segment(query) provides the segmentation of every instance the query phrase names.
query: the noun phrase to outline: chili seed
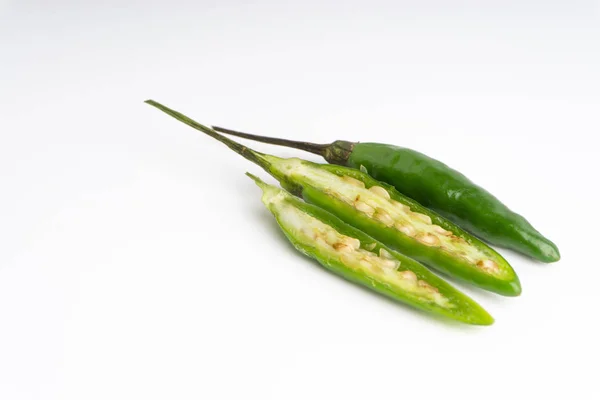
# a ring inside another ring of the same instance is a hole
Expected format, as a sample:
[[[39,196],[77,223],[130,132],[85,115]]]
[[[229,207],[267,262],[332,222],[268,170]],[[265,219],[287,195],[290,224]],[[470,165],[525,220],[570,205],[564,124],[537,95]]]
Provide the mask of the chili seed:
[[[450,238],[453,242],[458,243],[466,243],[466,241],[462,238],[453,234],[449,236],[451,237]]]
[[[374,208],[365,203],[361,201],[356,201],[354,204],[355,208],[359,211],[363,212],[369,215],[372,215],[374,212]]]
[[[394,226],[396,229],[408,236],[412,237],[416,234],[416,230],[413,226],[409,225],[405,225],[400,223],[396,223]]]
[[[341,242],[338,242],[333,244],[333,247],[336,251],[341,252],[352,252],[353,250],[351,247],[346,244]]]
[[[380,248],[379,251],[379,257],[387,259],[396,259],[392,256],[393,255],[386,250],[387,249],[381,248]]]
[[[348,245],[351,249],[356,250],[358,250],[360,247],[360,240],[355,238],[349,237],[343,237],[345,238],[341,241],[345,244]]]
[[[370,251],[374,249],[376,247],[376,243],[369,243],[371,244],[364,245],[364,247],[365,249]]]
[[[416,283],[417,281],[417,277],[415,273],[409,270],[405,270],[407,271],[403,271],[399,272],[399,275],[401,278],[410,282]]]
[[[394,207],[405,212],[409,212],[410,210],[410,208],[406,205],[397,201],[392,200],[392,205],[393,203]]]
[[[400,265],[400,261],[393,259],[380,259],[380,265],[387,269],[396,270]]]
[[[386,191],[383,187],[377,186],[373,186],[369,188],[369,191],[373,192],[373,193],[378,195],[387,199],[390,199],[390,196],[387,190]]]
[[[478,262],[477,261],[477,266],[482,269],[489,272],[497,272],[499,269],[498,264],[491,260],[482,260]]]
[[[451,236],[452,234],[452,232],[448,231],[441,227],[437,225],[433,225],[433,231],[444,236]]]
[[[416,236],[416,239],[422,243],[428,246],[438,246],[441,244],[440,240],[437,236],[427,233],[423,233],[425,234],[420,234]]]
[[[426,282],[421,280],[418,281],[418,286],[428,291],[433,292],[438,292],[438,289],[432,286]]]
[[[361,181],[356,179],[349,176],[342,176],[342,179],[346,182],[355,186],[363,188],[365,187],[365,184]]]
[[[431,218],[427,215],[420,213],[413,213],[413,216],[422,221],[428,224],[432,224],[432,222]]]
[[[374,218],[388,227],[393,225],[394,221],[387,211],[381,208],[377,208],[375,214],[374,213]]]

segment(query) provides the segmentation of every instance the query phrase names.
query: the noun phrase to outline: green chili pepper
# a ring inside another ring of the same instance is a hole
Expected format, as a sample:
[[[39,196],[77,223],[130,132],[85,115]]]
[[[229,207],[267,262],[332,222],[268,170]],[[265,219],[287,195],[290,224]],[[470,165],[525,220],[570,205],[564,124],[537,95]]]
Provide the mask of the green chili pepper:
[[[247,173],[263,191],[262,201],[273,214],[284,233],[297,250],[316,260],[327,269],[353,282],[358,283],[384,295],[423,310],[470,324],[481,325],[489,325],[493,323],[493,319],[480,305],[433,274],[417,262],[392,250],[319,207],[305,203],[282,189],[267,184],[251,174]]]
[[[392,184],[398,191],[456,223],[465,229],[492,244],[515,250],[544,262],[554,262],[560,260],[560,254],[556,245],[536,230],[525,218],[511,210],[490,193],[472,182],[467,177],[444,164],[423,154],[413,150],[385,144],[373,143],[357,143],[339,140],[329,144],[316,144],[254,135],[217,127],[212,127],[217,131],[257,141],[305,150],[323,156],[329,163],[348,166],[357,169],[363,166],[373,178]]]
[[[378,240],[408,256],[443,272],[483,288],[504,295],[515,296],[521,293],[520,281],[511,266],[495,251],[454,224],[399,193],[391,186],[377,181],[361,171],[343,166],[318,164],[295,158],[285,159],[257,152],[231,140],[175,111],[149,99],[148,103],[194,128],[222,142],[236,152],[260,166],[277,179],[289,191],[326,210]]]

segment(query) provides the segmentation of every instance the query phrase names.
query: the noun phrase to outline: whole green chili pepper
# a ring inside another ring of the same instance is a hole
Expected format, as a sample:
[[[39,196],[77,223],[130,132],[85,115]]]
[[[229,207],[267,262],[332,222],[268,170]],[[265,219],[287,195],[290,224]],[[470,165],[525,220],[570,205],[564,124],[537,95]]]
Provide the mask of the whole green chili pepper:
[[[445,273],[499,294],[515,296],[520,294],[521,288],[517,275],[505,259],[492,249],[454,224],[399,193],[391,186],[377,181],[361,171],[343,166],[318,164],[295,158],[285,159],[254,151],[221,135],[213,130],[192,120],[180,113],[149,99],[147,103],[161,110],[182,122],[220,141],[236,152],[260,166],[277,179],[285,189],[326,210],[378,240],[408,256]]]
[[[390,249],[321,208],[306,203],[279,188],[265,183],[253,175],[247,173],[263,191],[262,201],[273,214],[283,232],[296,249],[308,256],[315,259],[327,269],[353,282],[360,284],[391,298],[420,309],[466,323],[478,325],[489,325],[493,323],[493,319],[480,305],[433,274],[419,263]]]
[[[339,140],[329,144],[318,144],[254,135],[217,127],[212,127],[217,131],[252,140],[304,150],[323,156],[329,163],[357,168],[364,167],[371,176],[394,186],[397,190],[454,222],[470,232],[492,244],[515,250],[544,262],[554,262],[560,260],[560,254],[556,245],[540,233],[522,216],[512,211],[489,192],[475,184],[462,174],[440,162],[414,150],[380,143],[357,143]]]

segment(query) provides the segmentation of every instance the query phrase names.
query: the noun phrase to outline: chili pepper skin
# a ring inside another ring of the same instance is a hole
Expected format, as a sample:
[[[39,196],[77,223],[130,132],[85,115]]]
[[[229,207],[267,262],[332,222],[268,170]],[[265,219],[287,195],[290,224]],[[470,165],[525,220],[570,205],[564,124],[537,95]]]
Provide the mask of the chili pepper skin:
[[[265,183],[255,176],[247,173],[263,191],[262,201],[275,217],[280,227],[288,239],[298,251],[316,260],[328,270],[350,281],[361,285],[393,299],[433,314],[475,325],[491,325],[494,319],[477,303],[432,273],[416,261],[392,250],[319,207],[306,203],[281,189]]]
[[[559,251],[556,245],[542,235],[522,216],[513,212],[489,192],[476,185],[465,176],[444,164],[421,153],[409,149],[374,143],[362,143],[355,145],[346,165],[356,168],[364,166],[374,178],[390,183],[403,193],[454,222],[474,234],[495,245],[512,249],[544,262],[554,262],[560,259]]]
[[[356,143],[340,140],[327,144],[317,144],[253,135],[214,126],[217,131],[257,141],[301,149],[323,156],[329,163],[343,165],[359,169],[362,165],[373,178],[391,184],[400,192],[452,221],[491,244],[515,250],[543,262],[554,262],[560,260],[560,254],[556,245],[540,233],[522,216],[512,211],[489,192],[472,182],[464,175],[440,162],[414,150],[385,144],[373,143]]]
[[[519,280],[515,272],[504,258],[484,243],[467,233],[456,225],[401,194],[391,186],[377,181],[368,175],[356,169],[337,165],[322,165],[295,158],[285,159],[257,152],[231,140],[177,112],[155,102],[147,101],[152,105],[194,128],[220,141],[241,155],[260,166],[277,179],[285,189],[322,208],[405,255],[445,273],[490,291],[509,296],[519,295],[521,291]]]

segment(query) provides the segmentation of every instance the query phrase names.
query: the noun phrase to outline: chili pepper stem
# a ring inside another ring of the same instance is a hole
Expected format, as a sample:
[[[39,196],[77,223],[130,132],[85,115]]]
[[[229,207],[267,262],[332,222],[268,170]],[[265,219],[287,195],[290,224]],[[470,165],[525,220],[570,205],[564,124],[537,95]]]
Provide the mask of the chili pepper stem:
[[[147,100],[144,102],[160,110],[195,129],[200,131],[208,135],[221,142],[237,153],[256,164],[267,170],[269,169],[271,163],[265,158],[265,154],[255,151],[231,140],[221,135],[214,130],[197,122],[186,116],[168,107],[153,100]]]
[[[253,141],[276,145],[293,148],[306,151],[315,154],[323,156],[326,148],[331,145],[325,144],[319,144],[308,142],[297,141],[286,139],[263,136],[241,132],[217,126],[211,126],[215,131],[231,135],[232,136],[248,139]]]
[[[259,142],[281,146],[297,149],[313,153],[321,156],[332,164],[345,165],[353,149],[355,143],[347,141],[339,140],[329,144],[319,144],[308,142],[296,141],[287,139],[262,136],[238,131],[216,126],[212,126],[213,130],[233,136]]]

